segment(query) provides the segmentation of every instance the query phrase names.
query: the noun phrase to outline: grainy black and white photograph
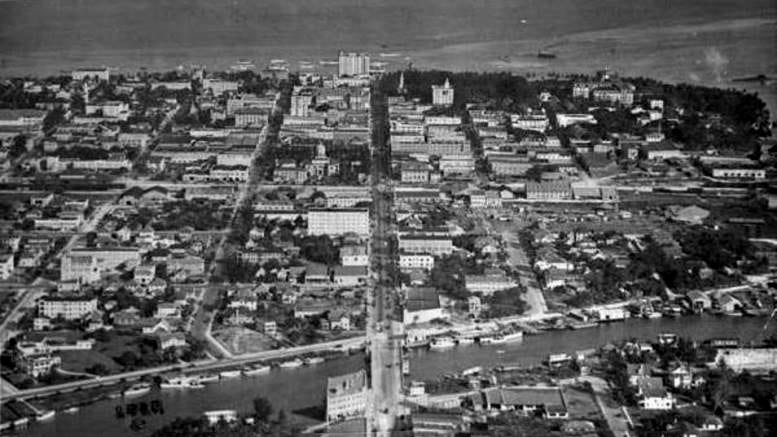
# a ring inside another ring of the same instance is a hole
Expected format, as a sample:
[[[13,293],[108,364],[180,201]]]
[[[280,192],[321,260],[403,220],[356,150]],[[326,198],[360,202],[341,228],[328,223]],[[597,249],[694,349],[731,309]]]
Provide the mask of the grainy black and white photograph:
[[[0,0],[0,437],[777,437],[777,86],[777,0]]]

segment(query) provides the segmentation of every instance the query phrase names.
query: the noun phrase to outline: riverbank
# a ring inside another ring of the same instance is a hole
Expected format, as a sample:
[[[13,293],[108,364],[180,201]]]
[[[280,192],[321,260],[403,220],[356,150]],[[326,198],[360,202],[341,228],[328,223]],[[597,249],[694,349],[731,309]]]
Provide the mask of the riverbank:
[[[505,345],[471,345],[440,351],[414,349],[409,352],[410,368],[409,380],[432,380],[447,372],[458,372],[476,366],[485,368],[519,366],[523,367],[538,366],[552,353],[574,353],[579,350],[595,348],[626,339],[654,340],[661,333],[674,332],[698,341],[714,337],[738,337],[743,343],[761,337],[765,317],[721,317],[705,315],[655,319],[631,319],[583,330],[549,331],[524,337],[522,341]],[[306,426],[319,422],[310,414],[320,409],[325,401],[326,378],[365,368],[365,356],[362,352],[336,358],[314,366],[306,366],[295,369],[279,369],[268,374],[224,380],[197,390],[170,392],[154,392],[132,400],[159,399],[164,403],[165,415],[152,417],[147,425],[149,430],[156,429],[177,416],[190,416],[218,408],[235,409],[240,412],[249,412],[252,398],[263,395],[279,409],[284,409],[292,420]],[[118,399],[97,402],[83,407],[76,413],[59,415],[52,422],[33,424],[25,435],[37,437],[56,435],[60,437],[100,437],[105,435],[128,437],[137,435],[127,427],[117,427],[113,408],[123,401]],[[85,434],[81,425],[87,422],[93,425]]]

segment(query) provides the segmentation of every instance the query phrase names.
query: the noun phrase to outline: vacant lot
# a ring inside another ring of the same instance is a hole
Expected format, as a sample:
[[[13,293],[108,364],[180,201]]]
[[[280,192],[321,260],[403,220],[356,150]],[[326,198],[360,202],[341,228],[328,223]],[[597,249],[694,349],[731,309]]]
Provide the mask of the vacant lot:
[[[225,328],[214,332],[213,336],[220,342],[233,354],[240,354],[258,352],[271,349],[273,341],[265,335],[247,328],[236,328]]]

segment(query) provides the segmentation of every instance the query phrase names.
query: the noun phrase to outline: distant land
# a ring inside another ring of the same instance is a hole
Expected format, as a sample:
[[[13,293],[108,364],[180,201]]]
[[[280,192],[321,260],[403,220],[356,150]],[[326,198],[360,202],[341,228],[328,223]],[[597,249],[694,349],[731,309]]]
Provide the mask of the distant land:
[[[0,76],[54,74],[83,65],[106,65],[121,70],[166,70],[190,63],[207,65],[211,69],[224,69],[242,57],[261,65],[274,58],[312,62],[332,59],[338,49],[370,51],[394,69],[408,66],[460,70],[504,70],[520,72],[591,72],[606,66],[626,76],[648,76],[672,82],[687,82],[757,91],[777,114],[777,84],[757,82],[734,82],[734,78],[777,74],[777,2],[766,0],[665,1],[577,0],[494,0],[474,2],[467,0],[326,0],[273,0],[258,2],[247,0],[115,0],[109,1],[13,0],[0,2]],[[556,58],[536,56],[541,49],[552,52]]]

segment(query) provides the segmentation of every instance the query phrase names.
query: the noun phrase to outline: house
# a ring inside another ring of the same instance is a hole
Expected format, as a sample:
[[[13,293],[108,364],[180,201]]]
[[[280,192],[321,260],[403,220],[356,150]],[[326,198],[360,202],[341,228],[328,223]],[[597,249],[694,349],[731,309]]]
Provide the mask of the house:
[[[674,210],[671,214],[672,218],[676,221],[689,224],[701,224],[710,214],[709,210],[693,205]]]
[[[426,323],[436,319],[445,319],[449,317],[442,310],[439,293],[433,288],[427,287],[425,288],[412,288],[407,290],[406,295],[406,300],[403,312],[403,322],[406,324],[413,324]]]
[[[148,285],[155,279],[156,269],[156,265],[140,265],[135,268],[134,273],[134,281],[141,285]]]
[[[336,284],[343,286],[352,286],[359,285],[364,280],[366,280],[368,274],[368,270],[367,266],[335,266],[333,270],[333,279]]]
[[[678,363],[670,370],[669,370],[666,378],[668,386],[678,389],[689,389],[693,384],[693,377],[692,373],[687,365],[682,363]]]
[[[341,309],[336,309],[331,311],[327,314],[326,321],[328,325],[330,330],[337,330],[348,331],[351,329],[350,318],[348,312]]]
[[[645,410],[669,410],[675,407],[675,400],[671,393],[667,392],[661,379],[656,377],[642,377],[637,380],[637,395],[639,398],[638,405]]]
[[[250,311],[256,311],[258,307],[258,300],[257,295],[255,291],[251,289],[241,289],[236,292],[230,297],[230,301],[228,305],[229,308],[244,308]]]
[[[742,307],[742,303],[736,298],[730,294],[726,294],[719,298],[718,303],[720,310],[727,313],[731,313],[736,311]]]
[[[305,268],[305,284],[328,284],[330,281],[330,276],[328,267],[326,265],[314,263],[309,263]]]
[[[698,290],[692,290],[686,294],[686,298],[691,306],[691,308],[693,311],[698,313],[712,309],[712,302],[711,298],[704,293]]]
[[[563,392],[557,387],[507,386],[507,387],[485,389],[481,392],[485,409],[492,411],[518,411],[526,413],[542,412],[544,417],[550,419],[564,419],[569,417]]]
[[[159,345],[159,349],[163,351],[172,348],[183,348],[187,346],[187,342],[184,333],[161,333],[157,335],[157,340]]]
[[[162,319],[167,318],[176,318],[180,317],[180,312],[178,307],[175,303],[163,302],[157,305],[157,309],[155,313],[155,317]]]
[[[229,314],[226,320],[226,324],[233,326],[239,326],[248,324],[252,323],[254,319],[253,314],[251,311],[243,307],[238,307],[234,308],[230,308],[227,312]]]
[[[493,271],[488,271],[481,275],[479,274],[467,274],[465,277],[465,286],[468,291],[473,292],[479,292],[485,295],[490,295],[497,291],[513,288],[517,286],[516,282],[505,274],[500,270],[496,269]]]
[[[14,258],[13,254],[0,254],[0,279],[5,280],[9,279],[13,273],[14,269]]]

